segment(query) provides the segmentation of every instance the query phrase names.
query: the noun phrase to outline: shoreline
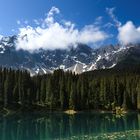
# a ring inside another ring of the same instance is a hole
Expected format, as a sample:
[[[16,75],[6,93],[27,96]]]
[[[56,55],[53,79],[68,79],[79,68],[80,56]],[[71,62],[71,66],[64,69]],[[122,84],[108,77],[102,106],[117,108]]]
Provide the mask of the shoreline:
[[[29,114],[27,113],[40,114],[44,115],[47,114],[52,114],[56,113],[61,114],[72,115],[84,113],[102,114],[113,114],[122,116],[129,113],[138,113],[139,115],[140,111],[140,110],[126,110],[125,113],[122,113],[118,114],[114,111],[108,110],[82,110],[78,111],[72,110],[50,110],[42,107],[40,108],[41,107],[37,108],[28,108],[24,107],[26,108],[19,108],[17,109],[13,108],[15,109],[11,108],[0,108],[0,115],[4,116],[8,116],[13,115],[25,113],[26,115],[26,113]]]

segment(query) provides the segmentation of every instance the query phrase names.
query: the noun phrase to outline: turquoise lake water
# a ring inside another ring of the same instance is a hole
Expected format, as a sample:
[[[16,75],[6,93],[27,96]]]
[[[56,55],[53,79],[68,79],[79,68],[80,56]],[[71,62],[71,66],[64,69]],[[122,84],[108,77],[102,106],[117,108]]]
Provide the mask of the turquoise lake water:
[[[70,115],[58,113],[53,113],[51,114],[47,114],[43,116],[42,116],[38,114],[26,114],[4,117],[0,117],[0,140],[93,140],[91,139],[100,140],[140,140],[140,114],[133,113],[120,117],[122,116],[116,116],[112,114],[105,114],[85,113],[81,113],[74,115]]]

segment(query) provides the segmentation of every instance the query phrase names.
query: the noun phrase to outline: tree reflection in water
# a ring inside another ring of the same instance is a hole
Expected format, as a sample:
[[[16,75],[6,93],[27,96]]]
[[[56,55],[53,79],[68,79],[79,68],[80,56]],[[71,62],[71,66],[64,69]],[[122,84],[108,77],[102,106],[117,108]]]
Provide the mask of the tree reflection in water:
[[[119,132],[123,132],[129,130],[139,130],[140,128],[140,114],[128,114],[122,117],[118,118],[115,115],[111,114],[102,114],[82,113],[78,114],[69,116],[69,115],[58,113],[54,113],[50,114],[46,114],[45,116],[25,114],[12,116],[2,117],[0,117],[0,140],[42,140],[59,139],[68,138],[73,136],[92,135],[97,135],[102,133]]]

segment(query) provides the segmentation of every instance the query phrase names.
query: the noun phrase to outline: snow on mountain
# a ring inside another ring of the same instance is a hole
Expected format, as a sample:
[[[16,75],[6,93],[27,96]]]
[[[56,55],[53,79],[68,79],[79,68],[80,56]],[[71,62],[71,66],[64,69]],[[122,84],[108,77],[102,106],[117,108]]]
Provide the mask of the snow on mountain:
[[[76,47],[74,47],[70,46],[69,49],[65,50],[59,50],[61,49],[53,50],[45,50],[41,49],[32,53],[22,50],[16,50],[15,43],[16,39],[16,35],[11,37],[3,37],[0,41],[0,65],[4,67],[10,67],[16,69],[23,69],[28,70],[31,74],[32,75],[40,74],[44,74],[52,72],[57,69],[62,69],[66,71],[69,70],[76,73],[80,73],[97,69],[111,68],[115,66],[125,54],[129,48],[134,47],[132,44],[124,47],[117,45],[116,46],[110,45],[98,48],[99,49],[93,49],[86,45],[82,44],[80,44]]]

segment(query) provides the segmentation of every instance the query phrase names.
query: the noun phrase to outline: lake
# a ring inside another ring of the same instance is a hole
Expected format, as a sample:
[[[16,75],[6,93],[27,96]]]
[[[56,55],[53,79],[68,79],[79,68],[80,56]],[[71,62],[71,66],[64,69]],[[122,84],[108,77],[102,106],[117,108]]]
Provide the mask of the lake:
[[[60,113],[49,113],[43,116],[38,114],[23,114],[4,117],[0,116],[0,140],[92,140],[93,139],[98,140],[140,140],[140,114],[133,113],[125,115],[126,116],[118,116],[111,114],[86,113],[81,113],[73,115],[69,115]]]

